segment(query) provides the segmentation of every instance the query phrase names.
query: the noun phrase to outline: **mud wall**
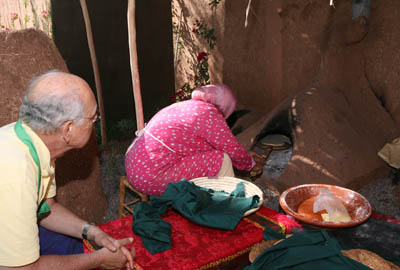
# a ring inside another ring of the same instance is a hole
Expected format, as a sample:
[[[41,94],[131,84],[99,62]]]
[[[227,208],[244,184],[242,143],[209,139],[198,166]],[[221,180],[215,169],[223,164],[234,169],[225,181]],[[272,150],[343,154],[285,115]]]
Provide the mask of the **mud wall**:
[[[396,22],[400,9],[400,3],[396,1],[371,1],[371,16],[367,19],[352,19],[352,8],[351,1],[335,1],[335,8],[322,1],[295,1],[282,1],[282,8],[280,14],[282,22],[282,35],[283,53],[282,57],[283,91],[289,93],[294,93],[306,87],[325,83],[351,93],[355,89],[369,89],[376,97],[386,111],[395,122],[399,122],[399,93],[396,89],[399,83],[397,75],[400,69],[397,64],[398,56],[396,49],[400,44],[400,28]]]
[[[329,5],[329,1],[309,0],[290,0],[256,1],[222,1],[214,11],[206,3],[198,5],[197,9],[182,1],[174,1],[175,6],[181,7],[182,14],[200,17],[215,29],[217,40],[215,49],[210,50],[210,73],[212,82],[223,82],[234,88],[239,100],[239,107],[251,110],[255,116],[245,118],[254,124],[237,137],[247,148],[251,147],[259,133],[279,116],[286,115],[292,126],[290,133],[294,144],[293,157],[281,178],[287,186],[310,182],[332,183],[355,188],[377,176],[387,172],[388,166],[375,154],[383,145],[400,135],[399,124],[399,72],[397,48],[400,44],[400,29],[396,19],[400,12],[400,2],[379,0],[372,2],[370,17],[352,19],[352,1],[337,0],[334,7]],[[206,49],[204,41],[199,37],[193,46],[194,50]],[[188,70],[192,68],[181,60],[179,69]],[[178,85],[183,79],[177,74],[176,79]],[[189,41],[185,46],[192,46]],[[189,20],[187,26],[191,30]]]
[[[32,77],[53,69],[58,69],[64,71],[68,71],[67,67],[65,63],[54,44],[42,31],[31,29],[26,30],[6,32],[0,32],[0,127],[17,120],[20,105],[27,86]],[[62,157],[57,159],[56,163],[57,201],[85,220],[97,223],[102,223],[107,206],[107,202],[101,184],[99,159],[97,153],[98,152],[95,133],[84,148],[68,152]]]
[[[370,17],[367,21],[353,20],[351,1],[343,0],[334,1],[335,7],[330,6],[328,1],[309,0],[239,1],[221,1],[215,9],[210,8],[207,1],[199,2],[173,0],[173,5],[177,11],[177,16],[181,22],[179,37],[184,46],[178,59],[176,78],[176,87],[192,79],[196,52],[205,51],[209,53],[210,74],[212,82],[223,82],[232,86],[239,98],[240,105],[257,110],[268,112],[283,100],[323,80],[335,85],[340,85],[344,88],[365,87],[360,84],[360,77],[365,77],[371,90],[394,121],[398,122],[400,117],[399,92],[395,90],[399,83],[395,76],[400,71],[397,64],[399,56],[396,52],[400,42],[400,27],[396,21],[400,11],[400,3],[393,0],[386,1],[382,0],[372,1]],[[216,45],[213,49],[208,48],[205,39],[192,33],[196,19],[204,21],[208,27],[215,29]],[[350,51],[357,56],[348,58],[343,54]]]
[[[207,1],[187,1],[173,0],[173,6],[176,11],[174,22],[179,26],[179,31],[174,33],[174,45],[178,44],[177,37],[181,45],[176,57],[175,87],[178,88],[185,83],[194,83],[196,72],[197,56],[199,52],[208,52],[208,59],[210,78],[211,83],[225,83],[231,86],[238,97],[238,108],[250,108],[254,111],[268,112],[288,95],[282,91],[282,53],[281,20],[278,14],[282,1],[252,1],[247,17],[246,12],[248,1],[222,1],[213,9]],[[211,49],[204,35],[194,33],[196,20],[202,22],[207,30],[212,30],[216,38],[215,46]]]

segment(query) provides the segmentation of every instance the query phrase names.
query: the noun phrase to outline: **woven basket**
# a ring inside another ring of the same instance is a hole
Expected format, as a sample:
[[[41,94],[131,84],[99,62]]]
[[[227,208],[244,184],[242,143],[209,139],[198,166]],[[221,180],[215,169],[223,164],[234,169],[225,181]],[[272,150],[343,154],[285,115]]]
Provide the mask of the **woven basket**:
[[[238,183],[243,181],[245,193],[245,197],[250,197],[256,195],[258,195],[260,199],[257,208],[250,209],[244,213],[244,217],[258,210],[262,206],[264,196],[262,191],[259,187],[252,183],[248,181],[236,178],[230,177],[200,177],[202,178],[197,178],[190,180],[196,185],[201,187],[208,188],[212,189],[216,191],[224,191],[230,193],[235,190]]]

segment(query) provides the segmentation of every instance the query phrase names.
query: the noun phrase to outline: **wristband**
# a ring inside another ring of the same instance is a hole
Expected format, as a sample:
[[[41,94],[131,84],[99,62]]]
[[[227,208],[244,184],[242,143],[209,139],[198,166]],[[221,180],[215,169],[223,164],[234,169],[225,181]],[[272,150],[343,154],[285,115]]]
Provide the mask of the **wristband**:
[[[82,231],[82,238],[86,240],[90,240],[88,238],[88,232],[91,226],[94,225],[96,225],[92,223],[89,223],[85,224],[85,225]]]

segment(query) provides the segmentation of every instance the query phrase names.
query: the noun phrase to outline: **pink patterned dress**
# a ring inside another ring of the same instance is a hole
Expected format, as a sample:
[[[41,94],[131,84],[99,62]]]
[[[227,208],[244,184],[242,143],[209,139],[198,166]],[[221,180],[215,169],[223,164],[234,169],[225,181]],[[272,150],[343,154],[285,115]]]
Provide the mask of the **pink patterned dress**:
[[[150,195],[161,195],[169,182],[177,182],[184,178],[188,180],[199,177],[214,176],[219,172],[223,159],[223,154],[227,153],[232,160],[233,166],[240,170],[250,170],[253,164],[253,159],[245,149],[238,142],[230,130],[222,114],[214,105],[198,100],[189,100],[169,105],[157,113],[146,126],[144,132],[136,138],[126,153],[125,166],[127,177],[131,185],[141,192]]]

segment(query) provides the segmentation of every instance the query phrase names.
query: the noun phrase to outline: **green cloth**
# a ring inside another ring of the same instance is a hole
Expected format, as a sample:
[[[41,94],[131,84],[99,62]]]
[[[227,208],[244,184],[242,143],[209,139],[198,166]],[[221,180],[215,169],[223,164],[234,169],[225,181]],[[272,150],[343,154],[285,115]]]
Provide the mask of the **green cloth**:
[[[40,161],[35,147],[32,140],[24,128],[23,128],[21,120],[18,120],[14,126],[14,130],[17,136],[29,149],[30,154],[36,165],[38,169],[38,187],[37,192],[39,197],[40,186],[41,184],[41,170]],[[51,209],[47,202],[43,200],[39,205],[38,207],[37,214],[38,219],[42,218],[45,214],[49,213]]]
[[[267,240],[278,240],[285,239],[285,235],[284,234],[270,228],[266,227],[264,230],[263,234],[263,238]]]
[[[172,247],[171,242],[171,225],[169,222],[162,220],[161,216],[157,209],[153,207],[149,204],[144,202],[140,202],[135,208],[133,226],[133,230],[136,234],[141,236],[141,239],[145,248],[152,254],[166,250],[170,249]]]
[[[171,228],[164,223],[169,223],[161,219],[161,215],[167,211],[169,206],[177,211],[190,220],[200,225],[222,229],[233,230],[241,219],[247,210],[257,207],[259,200],[259,196],[245,197],[244,188],[243,183],[239,183],[234,191],[230,194],[224,192],[201,188],[186,180],[181,180],[180,182],[168,184],[165,191],[162,196],[150,196],[151,205],[146,202],[141,202],[136,205],[134,209],[133,232],[141,237],[144,247],[152,254],[166,250],[171,247],[170,238]],[[168,237],[169,241],[165,241]]]
[[[275,270],[287,270],[291,269],[300,270],[317,270],[321,269],[332,270],[362,270],[370,268],[356,261],[344,256],[340,251],[342,249],[339,242],[335,239],[330,237],[325,230],[316,230],[314,231],[303,231],[294,233],[292,236],[277,244],[267,249],[255,259],[253,263],[245,269],[248,270],[258,270],[262,269]],[[277,239],[276,237],[268,238],[269,234],[264,234],[265,240]]]

